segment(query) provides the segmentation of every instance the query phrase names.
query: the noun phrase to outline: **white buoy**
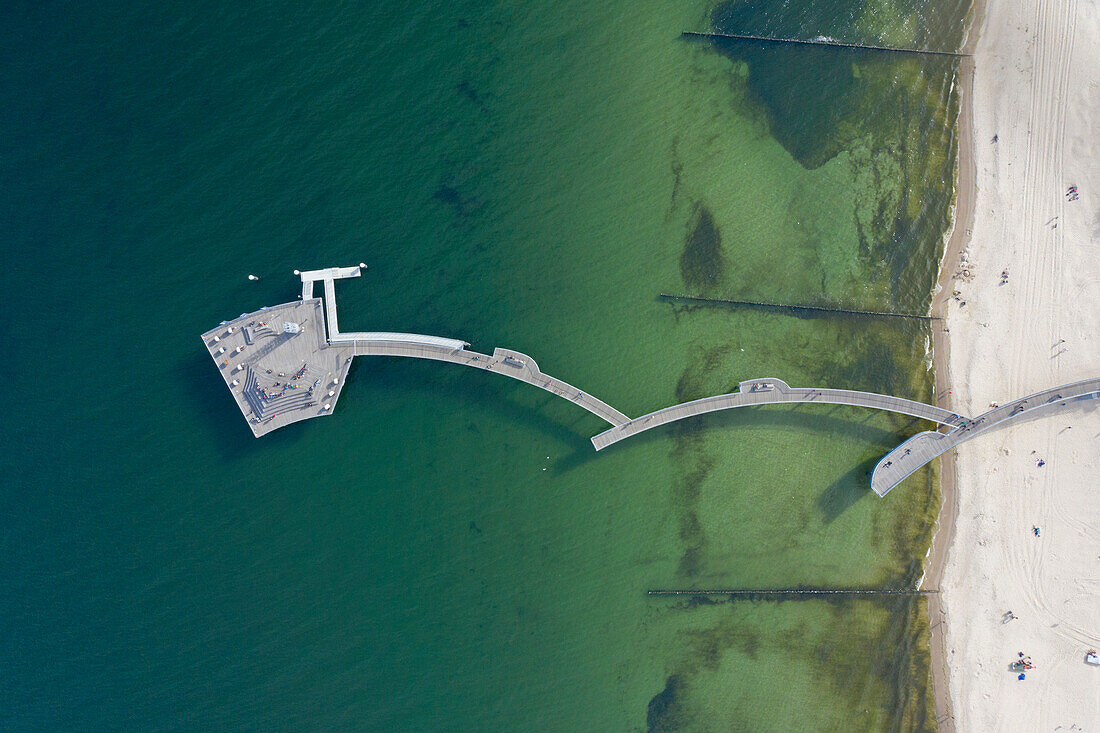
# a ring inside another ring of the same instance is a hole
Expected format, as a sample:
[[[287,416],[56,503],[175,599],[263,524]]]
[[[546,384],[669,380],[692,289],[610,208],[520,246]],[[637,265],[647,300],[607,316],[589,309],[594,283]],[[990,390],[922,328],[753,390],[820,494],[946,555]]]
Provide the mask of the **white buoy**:
[[[367,265],[365,263],[361,262],[360,264],[359,262],[359,267],[363,269],[367,269]]]
[[[251,281],[257,281],[261,278],[258,277],[253,274],[249,274],[247,278]]]
[[[294,275],[300,275],[300,270],[296,269],[293,272]]]

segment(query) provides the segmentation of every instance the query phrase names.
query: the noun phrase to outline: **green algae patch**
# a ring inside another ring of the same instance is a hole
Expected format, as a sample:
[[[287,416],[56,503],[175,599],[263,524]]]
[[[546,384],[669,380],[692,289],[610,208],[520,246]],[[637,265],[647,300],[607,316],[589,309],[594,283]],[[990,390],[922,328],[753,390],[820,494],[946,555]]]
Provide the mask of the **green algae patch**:
[[[693,292],[713,292],[725,283],[727,265],[722,246],[722,236],[717,226],[713,215],[703,202],[696,202],[685,238],[684,248],[680,258],[680,270],[685,284]]]
[[[955,59],[721,40],[697,46],[693,110],[709,124],[677,133],[674,196],[666,215],[672,225],[666,259],[681,266],[661,289],[715,298],[919,314],[927,313],[950,214],[956,159],[954,122],[958,111]],[[673,475],[668,482],[668,586],[703,588],[840,587],[912,588],[920,580],[939,505],[938,466],[925,467],[882,501],[868,491],[870,471],[885,452],[931,424],[907,417],[842,407],[802,405],[742,409],[702,416],[666,429]],[[678,636],[682,657],[650,684],[651,730],[864,730],[919,731],[935,729],[929,672],[927,611],[923,600],[899,599],[832,603],[804,601],[752,605],[698,598],[666,608],[684,629]],[[797,386],[830,385],[934,401],[932,375],[927,366],[933,325],[929,322],[675,306],[677,330],[688,333],[675,390],[662,405],[730,391],[742,380],[774,374]],[[887,0],[804,9],[793,19],[763,3],[723,2],[710,15],[713,29],[724,32],[811,38],[817,31],[842,41],[925,47],[933,37],[950,49],[959,36],[920,28],[928,3]],[[781,709],[768,699],[767,684],[783,686],[794,700],[830,699],[830,709]],[[699,230],[700,213],[702,200],[713,220]],[[720,232],[691,246],[694,232]],[[767,608],[766,621],[745,610]],[[690,278],[687,261],[700,265]]]
[[[869,50],[717,39],[712,47],[732,61],[738,71],[747,64],[747,99],[763,111],[771,135],[807,170],[817,170],[840,156],[846,156],[862,193],[848,209],[856,229],[864,268],[882,282],[872,283],[866,296],[881,309],[907,310],[917,307],[922,298],[898,298],[895,293],[932,290],[941,239],[949,220],[955,164],[954,122],[959,108],[955,80],[958,62],[953,58],[907,55]],[[926,14],[928,2],[897,0],[828,4],[828,8],[799,9],[799,14],[771,12],[769,4],[747,0],[733,0],[719,4],[710,15],[715,32],[804,37],[810,28],[834,38],[834,28],[851,28],[850,36],[836,40],[921,48],[928,45],[928,29],[913,21],[914,13]],[[938,47],[952,48],[961,34],[953,23],[938,35]],[[953,6],[942,9],[941,17],[950,18]]]
[[[663,683],[648,703],[647,731],[751,730],[755,731],[824,730],[879,731],[933,731],[935,726],[926,684],[912,685],[913,680],[929,679],[927,616],[923,599],[881,597],[869,600],[818,600],[799,602],[722,601],[700,603],[684,602],[668,605],[658,616],[676,620],[678,645]],[[812,711],[794,701],[813,698],[831,701]]]

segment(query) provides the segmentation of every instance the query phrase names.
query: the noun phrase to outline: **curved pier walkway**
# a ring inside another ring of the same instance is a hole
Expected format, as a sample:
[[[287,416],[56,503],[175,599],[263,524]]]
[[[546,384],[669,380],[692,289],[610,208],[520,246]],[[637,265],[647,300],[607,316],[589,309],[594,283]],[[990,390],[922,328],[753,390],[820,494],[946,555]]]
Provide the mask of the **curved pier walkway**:
[[[492,356],[466,350],[470,343],[461,340],[417,334],[385,332],[340,332],[337,323],[334,279],[345,277],[359,277],[360,268],[330,268],[326,270],[300,272],[304,294],[307,281],[324,280],[325,306],[328,322],[328,340],[331,345],[345,345],[351,347],[351,356],[395,356],[443,361],[495,372],[528,383],[564,398],[594,414],[612,425],[618,425],[628,421],[628,417],[596,398],[563,381],[542,373],[532,358],[519,352],[496,348]]]
[[[353,356],[397,356],[444,361],[500,374],[532,385],[570,401],[614,426],[630,421],[627,416],[591,395],[561,380],[543,373],[532,358],[519,352],[495,347],[492,356],[464,349],[450,349],[429,344],[397,341],[374,340],[353,342]]]
[[[739,392],[709,397],[672,406],[631,420],[593,437],[592,442],[598,452],[614,443],[655,427],[702,414],[728,409],[769,404],[792,403],[817,403],[856,406],[891,411],[951,426],[962,425],[966,419],[959,414],[931,405],[893,396],[850,390],[819,388],[792,388],[780,379],[766,378],[739,382]]]
[[[1100,399],[1100,378],[1094,378],[1042,391],[995,408],[945,433],[928,431],[915,435],[884,456],[872,472],[871,487],[881,498],[907,477],[932,460],[963,442],[1022,418],[1040,417],[1079,405],[1084,401]]]

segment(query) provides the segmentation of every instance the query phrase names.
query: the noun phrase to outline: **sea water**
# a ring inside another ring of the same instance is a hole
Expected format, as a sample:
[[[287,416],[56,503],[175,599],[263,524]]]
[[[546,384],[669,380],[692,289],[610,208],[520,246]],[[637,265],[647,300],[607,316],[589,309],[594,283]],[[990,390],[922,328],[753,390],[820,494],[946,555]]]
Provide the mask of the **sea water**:
[[[652,588],[912,587],[939,501],[930,469],[916,475],[882,501],[870,493],[868,472],[883,452],[927,424],[866,410],[812,405],[735,410],[663,427],[595,454],[588,438],[608,426],[575,406],[524,384],[438,362],[357,359],[335,415],[253,439],[198,338],[219,321],[297,296],[292,270],[368,262],[366,277],[337,284],[343,329],[420,331],[529,353],[542,368],[633,416],[762,377],[934,400],[926,359],[927,322],[671,302],[663,294],[925,314],[953,201],[957,63],[951,58],[679,37],[687,29],[953,50],[960,44],[967,5],[961,0],[595,4],[535,2],[314,3],[9,7],[0,40],[0,193],[9,299],[2,327],[9,396],[4,423],[0,720],[7,729],[711,730],[914,730],[930,728],[926,618],[921,605],[908,599],[768,602],[647,597]]]

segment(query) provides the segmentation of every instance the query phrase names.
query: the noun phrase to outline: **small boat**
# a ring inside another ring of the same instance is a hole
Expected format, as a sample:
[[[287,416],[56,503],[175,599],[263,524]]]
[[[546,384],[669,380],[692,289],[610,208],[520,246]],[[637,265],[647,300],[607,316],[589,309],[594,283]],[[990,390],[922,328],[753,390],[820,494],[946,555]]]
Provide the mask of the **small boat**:
[[[1087,650],[1085,658],[1085,663],[1093,665],[1100,666],[1100,657],[1096,650]]]
[[[525,368],[525,362],[521,360],[515,358],[511,356],[507,356],[503,359],[503,363],[504,363],[517,368]]]

